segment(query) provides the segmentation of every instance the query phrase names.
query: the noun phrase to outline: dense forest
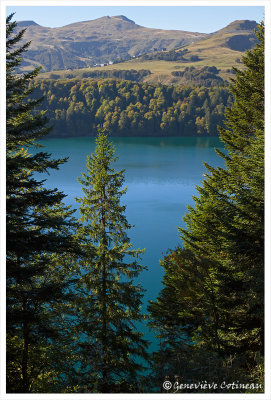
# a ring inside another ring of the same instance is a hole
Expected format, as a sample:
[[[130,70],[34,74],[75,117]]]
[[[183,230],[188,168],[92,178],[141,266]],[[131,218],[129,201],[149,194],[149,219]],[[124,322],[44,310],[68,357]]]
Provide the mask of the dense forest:
[[[11,14],[7,19],[6,29],[7,33],[7,143],[6,150],[7,172],[6,193],[7,263],[7,362],[6,373],[7,393],[159,393],[163,392],[216,393],[264,393],[264,26],[259,24],[257,32],[259,43],[243,57],[244,70],[235,70],[236,75],[230,90],[234,100],[224,114],[225,122],[219,130],[226,152],[217,151],[226,166],[217,168],[207,165],[207,173],[185,217],[186,227],[178,230],[184,245],[167,251],[160,262],[164,270],[163,287],[157,298],[150,302],[146,316],[141,311],[143,292],[139,279],[144,266],[139,263],[143,249],[134,249],[129,237],[130,228],[122,198],[126,191],[123,170],[115,171],[116,150],[102,128],[97,133],[95,152],[88,156],[85,171],[79,179],[83,196],[75,200],[79,203],[80,218],[76,219],[70,206],[64,205],[65,194],[57,189],[49,189],[40,174],[61,168],[68,158],[54,159],[41,148],[34,154],[30,150],[51,132],[40,95],[45,92],[49,104],[71,106],[70,129],[78,129],[81,120],[104,124],[105,108],[110,115],[110,107],[129,107],[130,102],[140,102],[141,107],[152,104],[157,113],[166,103],[174,114],[170,101],[195,111],[201,102],[218,107],[222,115],[223,106],[213,99],[229,101],[228,88],[195,89],[146,85],[114,80],[63,82],[41,81],[37,91],[33,85],[40,68],[21,76],[15,73],[29,44],[19,46],[24,32],[14,33],[16,25]],[[159,349],[153,353],[148,352],[148,344],[139,328],[139,323],[147,323],[159,340]],[[143,112],[138,117],[138,125],[142,118]]]
[[[39,80],[37,89],[35,93],[36,99],[44,95],[44,100],[40,108],[48,110],[48,118],[53,122],[54,128],[51,135],[60,137],[71,136],[92,136],[96,134],[98,125],[113,136],[175,136],[218,135],[217,124],[223,125],[225,108],[232,104],[232,96],[227,86],[221,86],[209,88],[203,87],[188,87],[157,85],[152,85],[145,83],[135,83],[130,81],[111,79],[84,79],[80,80]]]

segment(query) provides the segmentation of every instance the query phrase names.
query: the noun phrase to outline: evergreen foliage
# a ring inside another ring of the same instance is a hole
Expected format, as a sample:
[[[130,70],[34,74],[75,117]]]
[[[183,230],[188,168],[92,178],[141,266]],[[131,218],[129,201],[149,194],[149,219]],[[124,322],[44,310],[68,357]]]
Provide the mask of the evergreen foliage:
[[[226,112],[226,129],[220,128],[220,136],[225,145],[226,153],[216,150],[225,161],[225,168],[214,168],[205,164],[208,172],[198,190],[199,195],[194,197],[195,207],[189,207],[185,217],[186,229],[179,228],[180,234],[184,242],[184,249],[178,248],[167,255],[161,262],[165,269],[164,286],[156,302],[152,303],[149,308],[152,319],[151,323],[158,331],[163,343],[168,349],[168,359],[164,359],[163,370],[177,373],[194,375],[199,379],[205,378],[199,356],[203,351],[207,357],[215,358],[219,366],[215,372],[216,376],[223,378],[230,376],[251,380],[258,370],[262,370],[264,349],[264,28],[262,23],[258,28],[257,35],[259,42],[255,48],[247,52],[243,59],[246,69],[242,71],[235,69],[236,75],[231,90],[234,97],[234,104]],[[199,364],[191,370],[183,370],[185,363],[181,362],[188,346],[191,357]],[[162,349],[156,356],[156,363],[160,366],[163,353]],[[169,330],[173,332],[173,340],[169,341]],[[231,367],[228,372],[223,368],[228,365]]]
[[[77,299],[78,315],[78,331],[81,362],[79,374],[84,385],[80,390],[90,392],[136,392],[140,390],[139,381],[140,376],[139,372],[143,370],[142,360],[147,359],[146,347],[148,343],[142,338],[143,334],[137,331],[134,324],[142,320],[140,309],[142,303],[141,299],[143,295],[141,285],[133,282],[143,268],[137,260],[143,250],[134,250],[127,235],[128,230],[132,227],[128,224],[125,214],[125,206],[121,204],[121,198],[127,191],[123,188],[124,176],[124,170],[118,172],[111,166],[116,160],[115,151],[104,132],[100,131],[96,141],[96,152],[87,158],[87,172],[83,174],[79,181],[82,185],[84,196],[76,200],[80,203],[81,221],[83,225],[78,231],[78,239],[82,246],[85,254],[81,260],[80,267],[82,274],[78,287],[79,294]]]
[[[12,21],[13,14],[8,17],[6,22],[7,34],[7,115],[7,132],[6,147],[7,177],[6,186],[7,200],[6,204],[7,218],[6,222],[7,230],[7,391],[13,393],[24,393],[49,390],[60,373],[57,369],[56,342],[62,334],[62,351],[65,346],[65,333],[57,311],[57,303],[62,301],[62,309],[68,301],[69,269],[63,269],[63,260],[74,251],[71,234],[76,224],[72,217],[73,211],[62,202],[64,194],[55,189],[45,189],[43,180],[37,179],[38,173],[48,173],[52,169],[58,169],[65,159],[53,160],[48,153],[40,151],[36,155],[31,154],[31,146],[36,145],[36,140],[49,133],[45,112],[34,112],[35,108],[40,104],[40,100],[30,100],[29,98],[34,89],[28,84],[37,76],[39,69],[20,76],[16,75],[16,69],[22,60],[21,56],[27,49],[30,43],[20,46],[24,31],[14,34],[16,23]]]

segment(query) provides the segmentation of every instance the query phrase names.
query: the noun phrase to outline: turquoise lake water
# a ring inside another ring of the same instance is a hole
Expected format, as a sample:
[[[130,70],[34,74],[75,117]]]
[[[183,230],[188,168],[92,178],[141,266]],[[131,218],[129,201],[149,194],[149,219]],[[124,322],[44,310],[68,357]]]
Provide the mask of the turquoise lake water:
[[[206,170],[203,164],[203,160],[213,166],[223,166],[223,161],[215,152],[214,148],[224,149],[218,138],[193,138],[189,137],[173,138],[130,138],[116,137],[111,139],[116,148],[116,154],[119,158],[114,167],[116,170],[125,169],[125,182],[128,186],[127,194],[123,196],[123,204],[127,205],[126,214],[129,223],[136,226],[130,230],[129,235],[135,248],[146,248],[141,263],[149,268],[140,275],[139,280],[146,291],[144,299],[145,307],[149,300],[155,300],[161,288],[161,280],[164,272],[158,261],[169,249],[173,249],[181,243],[177,230],[178,225],[184,227],[183,218],[188,204],[193,205],[192,196],[197,194],[196,185],[200,185]],[[78,204],[74,200],[75,195],[81,197],[81,187],[77,179],[85,169],[86,156],[95,150],[95,138],[62,138],[60,139],[48,139],[40,142],[45,146],[43,150],[48,151],[54,157],[69,157],[69,161],[60,167],[60,171],[52,171],[48,177],[46,186],[56,187],[67,195],[65,202],[76,208]]]

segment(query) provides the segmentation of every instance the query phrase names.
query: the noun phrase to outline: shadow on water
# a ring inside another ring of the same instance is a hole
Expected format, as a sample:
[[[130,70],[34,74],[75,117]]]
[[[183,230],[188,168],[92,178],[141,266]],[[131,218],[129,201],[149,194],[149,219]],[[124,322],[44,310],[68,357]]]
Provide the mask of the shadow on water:
[[[153,138],[133,137],[128,138],[120,137],[114,137],[110,138],[116,147],[116,154],[119,158],[114,167],[118,170],[125,169],[125,182],[128,186],[128,190],[122,201],[126,206],[127,221],[134,226],[129,233],[134,248],[146,248],[145,253],[142,258],[142,264],[147,266],[148,270],[141,273],[139,280],[145,290],[144,303],[144,313],[149,300],[155,300],[161,288],[161,281],[164,272],[158,262],[166,253],[168,249],[172,249],[181,244],[177,231],[178,226],[184,226],[183,219],[188,204],[193,205],[192,196],[197,194],[195,185],[200,185],[206,171],[203,165],[203,160],[212,166],[223,166],[223,160],[214,152],[214,147],[224,148],[218,137],[173,137],[165,138],[157,137]],[[77,208],[78,204],[74,200],[75,196],[82,196],[81,188],[76,179],[85,171],[86,156],[95,150],[95,138],[72,138],[48,139],[41,142],[44,146],[44,151],[51,153],[53,158],[70,156],[68,162],[62,166],[59,171],[54,171],[44,177],[47,181],[46,185],[52,188],[56,187],[67,195],[65,202]],[[140,325],[147,339],[151,341],[150,352],[158,346],[151,332],[144,326]]]

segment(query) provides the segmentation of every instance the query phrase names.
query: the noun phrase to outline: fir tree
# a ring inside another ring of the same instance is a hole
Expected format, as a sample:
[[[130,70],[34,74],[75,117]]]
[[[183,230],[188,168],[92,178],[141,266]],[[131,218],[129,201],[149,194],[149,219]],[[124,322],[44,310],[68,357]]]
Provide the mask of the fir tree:
[[[186,247],[192,249],[195,254],[202,255],[210,261],[210,265],[215,264],[210,270],[214,277],[214,292],[219,314],[216,334],[219,339],[219,347],[229,353],[240,354],[246,351],[263,353],[263,294],[264,250],[264,29],[262,24],[257,31],[258,45],[243,57],[244,64],[247,68],[242,71],[236,70],[236,77],[231,88],[235,99],[233,106],[226,113],[226,125],[228,129],[220,129],[221,140],[225,143],[226,153],[218,152],[225,160],[225,168],[216,168],[206,165],[209,173],[203,183],[202,188],[198,188],[201,197],[195,199],[195,208],[190,210],[186,217],[187,229],[181,231]]]
[[[153,325],[161,331],[163,319],[173,326],[166,308],[167,299],[176,296],[175,301],[181,334],[175,336],[175,345],[170,345],[171,353],[182,354],[183,345],[178,345],[178,338],[182,337],[186,344],[193,343],[192,348],[200,348],[222,360],[234,360],[235,367],[233,371],[237,374],[238,378],[244,374],[248,377],[261,361],[264,349],[264,294],[263,290],[264,266],[264,26],[260,24],[256,33],[259,41],[255,48],[247,52],[243,59],[245,70],[235,70],[236,74],[231,90],[235,99],[233,106],[226,111],[226,129],[220,129],[220,136],[225,145],[225,152],[216,151],[225,161],[225,168],[213,168],[205,163],[208,173],[198,189],[199,195],[194,197],[195,207],[189,207],[184,219],[187,225],[186,229],[179,229],[185,250],[177,249],[174,260],[164,259],[165,272],[165,286],[157,300],[150,307]],[[185,341],[186,332],[190,334]],[[191,256],[187,258],[187,250]]]
[[[7,128],[6,151],[7,175],[6,188],[7,198],[6,202],[7,218],[6,222],[7,232],[7,391],[23,393],[51,390],[59,373],[56,371],[54,362],[50,358],[56,349],[55,342],[64,333],[57,321],[60,317],[55,310],[59,302],[67,303],[69,299],[67,294],[69,283],[67,277],[72,272],[63,268],[63,260],[76,251],[71,238],[73,229],[77,225],[72,216],[73,211],[62,202],[64,194],[55,189],[45,189],[43,180],[37,178],[38,173],[47,173],[51,169],[58,169],[65,159],[52,160],[48,153],[40,151],[36,154],[31,153],[31,146],[39,145],[35,141],[50,132],[44,112],[34,112],[41,100],[28,100],[35,87],[30,85],[40,69],[19,76],[15,73],[22,60],[22,54],[27,50],[29,43],[20,46],[24,31],[16,32],[16,22],[12,22],[13,13],[6,20],[7,43],[6,65],[7,69]]]
[[[142,289],[140,285],[133,282],[143,268],[138,262],[137,258],[143,250],[134,250],[127,235],[128,230],[132,227],[128,223],[124,213],[126,207],[121,204],[121,197],[126,193],[126,188],[122,188],[124,180],[124,171],[115,171],[112,167],[112,163],[116,161],[114,146],[108,140],[106,135],[101,131],[97,137],[95,153],[87,157],[87,170],[79,181],[82,185],[84,197],[76,199],[80,204],[81,221],[83,225],[78,232],[78,238],[84,249],[85,256],[81,263],[83,274],[79,287],[81,298],[77,299],[79,315],[79,322],[78,326],[82,360],[81,365],[81,373],[85,391],[112,392],[130,392],[139,390],[139,379],[138,373],[144,369],[141,364],[143,360],[147,358],[146,347],[147,343],[136,329],[134,324],[142,320],[140,310],[142,302]]]

